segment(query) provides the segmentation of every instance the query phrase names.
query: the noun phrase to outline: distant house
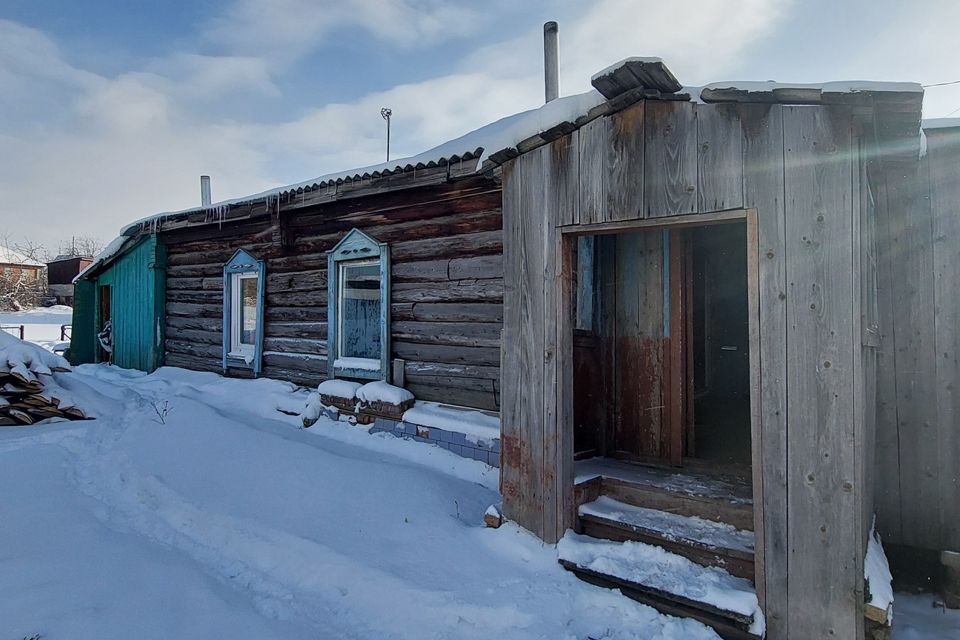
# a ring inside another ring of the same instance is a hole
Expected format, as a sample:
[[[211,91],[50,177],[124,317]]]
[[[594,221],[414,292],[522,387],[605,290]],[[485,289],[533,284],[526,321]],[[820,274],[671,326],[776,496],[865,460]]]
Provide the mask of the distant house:
[[[960,551],[959,406],[952,391],[960,372],[959,306],[951,288],[960,275],[960,216],[953,204],[960,198],[960,121],[921,128],[922,87],[904,83],[721,83],[685,90],[659,59],[629,59],[596,74],[592,92],[556,99],[400,162],[337,173],[271,191],[157,216],[131,224],[77,280],[71,359],[151,370],[163,364],[239,377],[271,377],[320,388],[321,399],[375,430],[392,430],[499,466],[503,515],[559,549],[561,561],[577,574],[671,613],[692,616],[735,638],[863,637],[865,627],[891,620],[880,586],[863,577],[874,515],[885,540],[931,551]],[[644,572],[621,540],[639,540],[702,565],[721,567],[749,592],[748,605],[730,610],[666,579],[680,562]],[[440,427],[423,417],[423,404],[436,416],[456,404],[500,421],[499,440],[485,452],[464,419]],[[413,405],[398,421],[356,389],[404,387],[395,397]],[[929,539],[908,540],[908,527]]]
[[[44,264],[10,248],[0,245],[0,276],[7,280],[14,280],[21,279],[28,282],[32,282],[38,280],[46,267]]]
[[[74,291],[73,279],[88,266],[93,262],[93,258],[89,256],[64,254],[47,263],[48,286],[49,294],[55,297],[58,304],[73,305]]]
[[[37,305],[46,291],[45,273],[46,265],[10,248],[0,245],[0,308],[15,309]]]

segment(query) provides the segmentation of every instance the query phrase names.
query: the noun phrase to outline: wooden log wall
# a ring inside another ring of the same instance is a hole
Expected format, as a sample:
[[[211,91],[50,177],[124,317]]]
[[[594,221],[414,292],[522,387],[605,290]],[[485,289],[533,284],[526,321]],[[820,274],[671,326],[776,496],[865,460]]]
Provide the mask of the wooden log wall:
[[[285,233],[292,239],[285,248],[280,241],[275,216],[250,222],[172,231],[163,234],[169,251],[166,305],[166,364],[213,371],[221,369],[222,321],[222,268],[238,247],[266,260],[265,324],[263,375],[312,386],[327,378],[327,253],[352,227],[390,245],[392,270],[391,323],[392,358],[403,358],[406,387],[419,398],[492,410],[499,408],[500,336],[503,300],[501,195],[498,183],[488,178],[470,178],[452,183],[378,195],[282,213]]]
[[[957,390],[960,377],[960,305],[955,287],[960,278],[960,132],[953,129],[926,130],[927,153],[916,165],[880,162],[884,187],[876,194],[879,211],[879,307],[882,342],[878,365],[877,441],[875,469],[877,525],[886,542],[933,550],[960,550],[960,395]]]
[[[757,233],[748,249],[757,288],[759,352],[750,354],[758,384],[754,389],[754,486],[759,576],[757,592],[766,613],[768,638],[863,636],[864,505],[870,501],[864,453],[872,427],[866,408],[870,371],[863,348],[860,296],[870,279],[862,277],[859,140],[850,106],[716,105],[648,100],[596,121],[504,165],[505,344],[519,346],[504,353],[502,489],[505,514],[550,542],[557,539],[575,520],[567,490],[572,484],[572,466],[565,452],[572,446],[572,381],[564,376],[571,369],[569,279],[562,256],[569,252],[572,236],[563,237],[563,230],[591,233],[632,230],[629,223],[749,207],[757,210]]]

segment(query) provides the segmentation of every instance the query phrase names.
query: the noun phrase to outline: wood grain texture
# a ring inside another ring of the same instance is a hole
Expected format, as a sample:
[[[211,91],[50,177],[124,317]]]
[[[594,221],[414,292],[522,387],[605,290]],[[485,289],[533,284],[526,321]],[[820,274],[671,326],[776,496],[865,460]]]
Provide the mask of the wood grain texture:
[[[933,265],[933,225],[926,178],[915,165],[907,171],[896,165],[885,170],[888,225],[887,248],[893,261],[890,282],[892,335],[895,349],[895,392],[900,483],[901,543],[931,549],[939,549],[939,529],[926,525],[926,514],[936,510],[940,495],[938,461],[936,368],[927,365],[936,360]]]
[[[791,630],[802,629],[808,637],[861,637],[863,613],[863,579],[857,571],[864,553],[856,516],[863,487],[856,485],[855,396],[854,358],[860,356],[859,336],[853,336],[852,300],[857,299],[852,272],[851,125],[849,111],[844,108],[784,107],[785,187],[787,262],[787,321],[790,332],[787,346],[788,438],[789,605],[788,618]]]
[[[744,175],[740,108],[736,105],[721,104],[717,105],[699,105],[697,109],[698,179],[698,205],[701,212],[735,209],[743,206]]]
[[[438,367],[460,366],[463,372],[452,377],[437,372],[412,377],[422,398],[494,409],[499,405],[499,383],[485,374],[475,379],[472,366],[498,369],[503,292],[502,229],[499,188],[494,180],[473,178],[447,185],[432,184],[407,191],[310,206],[298,206],[283,213],[288,232],[296,232],[295,242],[284,245],[266,221],[249,220],[232,227],[181,229],[165,234],[171,245],[165,333],[171,337],[174,361],[196,364],[211,355],[208,348],[222,331],[222,261],[240,246],[266,259],[265,359],[264,375],[275,375],[302,385],[325,379],[327,324],[327,252],[353,227],[391,245],[396,280],[391,292],[390,320],[398,322],[399,331],[391,333],[391,355]]]
[[[502,176],[504,241],[503,252],[504,276],[504,299],[502,307],[503,323],[501,349],[501,449],[500,492],[503,498],[503,514],[508,519],[525,524],[521,519],[525,517],[520,470],[523,432],[521,416],[522,395],[519,344],[521,321],[521,302],[523,291],[520,281],[521,247],[524,239],[522,234],[521,209],[523,181],[520,166],[516,160],[504,165]]]
[[[960,137],[954,131],[928,137],[928,152],[930,191],[934,230],[934,272],[936,320],[935,324],[937,403],[939,431],[938,436],[939,464],[941,549],[960,550],[960,431],[957,427],[960,421],[960,299],[956,293],[956,283],[960,281],[960,168]]]
[[[580,190],[580,152],[579,131],[575,131],[567,135],[561,137],[549,144],[550,150],[548,181],[548,187],[551,200],[551,208],[554,219],[558,225],[571,225],[579,222]]]
[[[754,475],[762,484],[762,520],[755,523],[757,540],[757,565],[763,572],[758,586],[763,597],[769,635],[773,638],[788,638],[788,555],[787,468],[787,352],[788,330],[786,312],[786,254],[784,192],[784,160],[782,107],[778,105],[744,105],[741,109],[745,206],[757,209],[758,292],[760,385],[759,394],[759,423],[753,432],[755,440],[759,429],[759,460],[754,455]]]
[[[697,112],[695,103],[675,101],[648,101],[645,111],[644,174],[644,202],[646,209],[646,217],[652,218],[682,214],[696,213],[698,209],[697,128]]]
[[[903,542],[900,483],[899,428],[897,413],[896,366],[897,356],[893,317],[897,302],[893,297],[893,279],[898,275],[897,264],[898,257],[894,252],[890,237],[891,230],[897,226],[891,218],[895,215],[888,205],[886,182],[881,150],[878,145],[868,158],[867,167],[868,184],[877,210],[877,278],[878,294],[877,301],[879,344],[877,352],[877,387],[876,468],[874,492],[878,531],[889,541],[899,543]]]
[[[667,456],[669,443],[664,425],[664,362],[663,233],[657,230],[616,236],[616,304],[614,371],[616,401],[616,418],[613,441],[618,455],[629,458],[659,458]]]
[[[640,101],[634,105],[609,117],[609,149],[607,157],[607,204],[603,221],[639,219],[645,217],[644,200],[644,142],[646,101]]]
[[[579,224],[586,224],[604,221],[605,217],[607,178],[607,166],[610,132],[609,118],[598,118],[585,125],[579,132]]]

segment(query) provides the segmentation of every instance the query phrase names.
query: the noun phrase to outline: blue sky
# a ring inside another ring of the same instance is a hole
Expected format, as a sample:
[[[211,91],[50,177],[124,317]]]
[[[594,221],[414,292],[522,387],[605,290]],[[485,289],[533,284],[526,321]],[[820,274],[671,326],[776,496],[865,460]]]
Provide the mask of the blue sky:
[[[732,79],[813,82],[832,80],[911,80],[926,84],[960,80],[959,3],[952,0],[896,1],[680,0],[670,3],[643,0],[446,2],[438,0],[201,0],[190,2],[5,0],[0,6],[0,238],[41,242],[52,249],[72,235],[94,235],[108,241],[125,222],[159,211],[190,207],[198,202],[198,174],[212,175],[214,200],[238,196],[340,170],[380,162],[383,154],[382,105],[393,108],[393,157],[415,154],[507,114],[537,106],[542,100],[541,25],[547,18],[559,20],[561,32],[561,94],[588,90],[590,74],[628,55],[660,55],[687,86]],[[929,89],[925,99],[925,116],[960,115],[960,85]]]

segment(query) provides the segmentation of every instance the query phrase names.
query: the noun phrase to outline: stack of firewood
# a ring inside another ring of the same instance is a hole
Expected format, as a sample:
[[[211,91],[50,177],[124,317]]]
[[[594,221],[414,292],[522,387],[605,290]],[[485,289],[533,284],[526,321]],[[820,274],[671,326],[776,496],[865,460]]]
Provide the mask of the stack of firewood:
[[[28,425],[49,418],[83,419],[87,417],[83,410],[76,406],[69,393],[56,382],[54,373],[70,371],[70,366],[63,358],[36,345],[22,341],[0,330],[0,426]]]

